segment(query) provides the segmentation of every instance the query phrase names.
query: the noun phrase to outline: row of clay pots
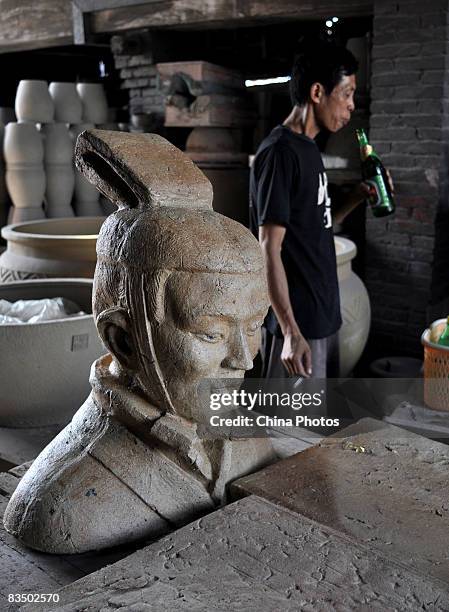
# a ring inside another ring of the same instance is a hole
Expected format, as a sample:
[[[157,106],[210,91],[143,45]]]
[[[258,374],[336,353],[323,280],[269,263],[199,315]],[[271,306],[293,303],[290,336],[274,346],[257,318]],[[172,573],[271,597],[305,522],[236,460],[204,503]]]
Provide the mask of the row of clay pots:
[[[46,123],[57,122],[73,124],[78,124],[83,121],[98,124],[106,123],[108,119],[108,112],[107,101],[102,83],[84,83],[52,82],[48,87],[46,81],[34,80],[21,80],[18,86],[15,103],[15,110],[18,122]]]
[[[18,222],[47,217],[69,217],[75,215],[71,205],[73,194],[75,194],[75,210],[78,215],[101,215],[102,211],[99,202],[99,192],[73,167],[73,158],[74,142],[80,132],[93,127],[93,124],[77,124],[69,131],[65,123],[54,123],[44,124],[39,132],[34,124],[30,123],[10,123],[5,127],[4,156],[6,163],[6,184],[14,205],[10,217],[10,222]],[[46,205],[46,216],[41,206],[45,198]]]

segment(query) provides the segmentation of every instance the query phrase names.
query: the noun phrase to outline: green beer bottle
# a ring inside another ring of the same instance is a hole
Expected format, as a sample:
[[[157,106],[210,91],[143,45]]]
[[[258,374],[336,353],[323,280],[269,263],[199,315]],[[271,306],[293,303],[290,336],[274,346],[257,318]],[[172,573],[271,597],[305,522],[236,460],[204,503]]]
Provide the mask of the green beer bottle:
[[[447,324],[440,337],[438,341],[439,346],[440,345],[449,347],[449,315],[447,319]]]
[[[374,217],[380,217],[390,215],[395,211],[395,205],[385,168],[377,155],[368,141],[365,131],[357,128],[356,132],[360,148],[361,166],[363,181],[371,186],[371,192],[368,198]]]

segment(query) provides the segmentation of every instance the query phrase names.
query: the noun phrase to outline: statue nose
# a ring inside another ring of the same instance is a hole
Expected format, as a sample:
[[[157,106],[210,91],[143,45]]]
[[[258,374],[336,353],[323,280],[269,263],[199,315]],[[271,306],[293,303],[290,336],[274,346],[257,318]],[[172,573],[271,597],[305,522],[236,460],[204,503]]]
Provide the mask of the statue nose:
[[[245,333],[241,329],[237,329],[231,336],[228,343],[228,351],[226,356],[221,365],[223,368],[227,368],[241,370],[248,370],[252,368],[253,364],[253,360],[252,356]]]

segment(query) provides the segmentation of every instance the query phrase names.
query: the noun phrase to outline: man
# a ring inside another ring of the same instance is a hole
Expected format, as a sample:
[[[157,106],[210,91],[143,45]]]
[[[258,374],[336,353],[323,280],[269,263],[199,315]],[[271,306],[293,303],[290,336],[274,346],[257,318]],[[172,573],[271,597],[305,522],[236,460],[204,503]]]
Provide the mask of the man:
[[[358,65],[353,55],[347,49],[328,43],[320,43],[298,56],[292,71],[291,86],[293,109],[282,125],[277,126],[259,146],[252,169],[250,187],[252,231],[257,232],[265,258],[271,309],[267,317],[263,350],[263,376],[271,378],[293,376],[338,377],[338,330],[342,326],[330,203],[322,158],[314,139],[321,129],[336,132],[347,124],[354,109],[355,75]],[[351,194],[334,219],[339,222],[366,197],[370,189],[362,182]]]

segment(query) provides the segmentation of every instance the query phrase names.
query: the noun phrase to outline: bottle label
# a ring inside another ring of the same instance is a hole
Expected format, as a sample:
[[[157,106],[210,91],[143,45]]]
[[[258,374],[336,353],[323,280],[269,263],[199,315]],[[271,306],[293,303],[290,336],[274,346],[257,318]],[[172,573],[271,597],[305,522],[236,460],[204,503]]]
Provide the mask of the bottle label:
[[[370,205],[373,207],[385,206],[389,204],[390,199],[382,176],[378,175],[370,179],[366,179],[365,181],[371,188],[369,198]]]

